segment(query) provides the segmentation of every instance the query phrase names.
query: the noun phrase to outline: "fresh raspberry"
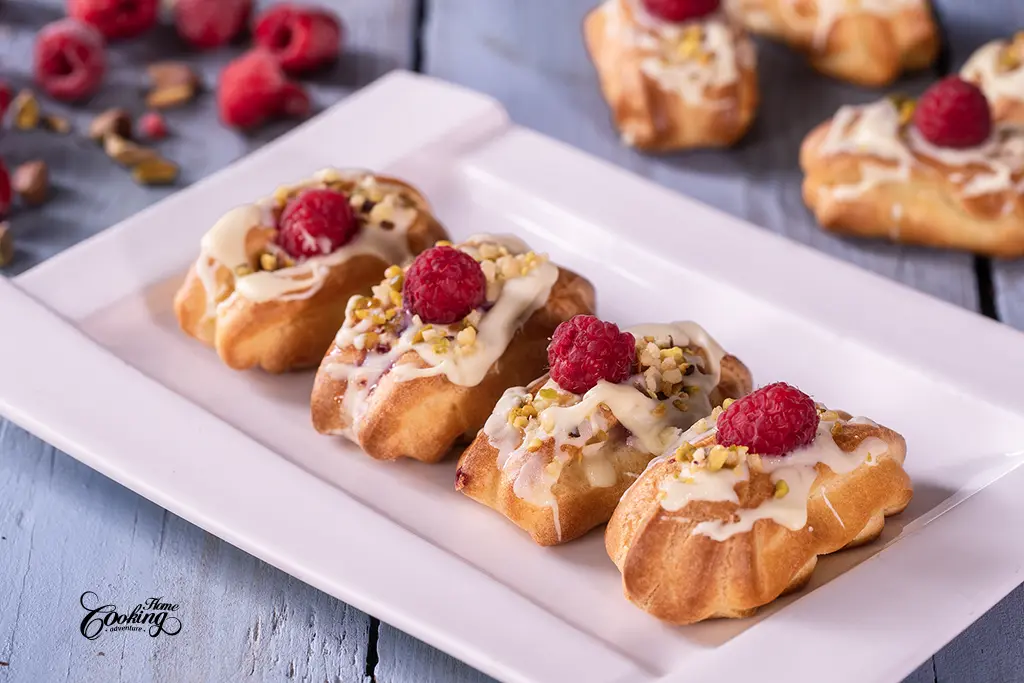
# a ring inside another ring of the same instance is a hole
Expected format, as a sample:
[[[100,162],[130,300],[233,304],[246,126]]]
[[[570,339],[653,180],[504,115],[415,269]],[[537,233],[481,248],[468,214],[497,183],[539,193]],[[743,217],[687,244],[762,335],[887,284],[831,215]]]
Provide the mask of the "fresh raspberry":
[[[283,68],[290,73],[302,73],[317,69],[335,60],[340,52],[343,31],[341,22],[336,15],[326,10],[294,4],[280,4],[270,8],[257,17],[254,31],[255,43],[273,53]]]
[[[138,120],[138,128],[144,137],[151,140],[159,140],[165,138],[168,134],[166,122],[162,115],[157,112],[147,112]]]
[[[14,97],[13,91],[10,85],[5,81],[0,80],[0,121],[2,121]]]
[[[990,105],[984,94],[978,87],[955,76],[950,76],[929,88],[920,99],[915,111],[914,123],[925,139],[937,146],[958,149],[974,147],[983,144],[992,134],[993,123]]]
[[[405,274],[403,297],[406,310],[420,317],[424,322],[434,324],[450,324],[458,321],[485,303],[487,283],[486,277],[477,261],[464,252],[449,246],[439,246],[427,250],[417,256]]]
[[[255,49],[228,64],[221,74],[217,94],[219,112],[222,120],[228,125],[244,129],[254,128],[277,116],[295,116],[308,114],[309,100],[301,86],[288,81],[274,57],[267,50]]]
[[[36,80],[46,92],[56,99],[70,101],[83,99],[94,93],[101,84],[106,70],[106,57],[103,37],[96,29],[73,19],[63,19],[45,26],[37,35],[34,52],[34,70]]]
[[[648,12],[656,17],[669,22],[682,22],[702,17],[716,11],[720,4],[719,0],[642,0]]]
[[[174,6],[174,21],[178,35],[190,45],[199,49],[209,49],[219,47],[228,43],[240,33],[246,24],[252,11],[252,0],[178,0]]]
[[[359,227],[347,196],[334,190],[326,189],[307,189],[289,201],[280,217],[277,242],[290,255],[295,258],[310,257],[329,254],[347,243],[356,236]]]
[[[597,385],[600,380],[616,383],[623,382],[631,376],[636,357],[636,343],[632,334],[621,332],[616,325],[589,315],[579,315],[557,326],[548,349],[548,358],[551,378],[563,389],[580,395]]]
[[[67,7],[68,15],[98,29],[103,36],[113,40],[134,37],[152,28],[157,23],[159,8],[159,0],[68,0]]]
[[[745,446],[755,453],[770,456],[782,456],[808,444],[814,440],[820,419],[813,399],[795,387],[780,382],[768,385],[731,404],[717,419],[718,444],[725,446]]]
[[[6,215],[10,208],[13,197],[12,185],[10,175],[1,158],[0,160],[0,220]]]

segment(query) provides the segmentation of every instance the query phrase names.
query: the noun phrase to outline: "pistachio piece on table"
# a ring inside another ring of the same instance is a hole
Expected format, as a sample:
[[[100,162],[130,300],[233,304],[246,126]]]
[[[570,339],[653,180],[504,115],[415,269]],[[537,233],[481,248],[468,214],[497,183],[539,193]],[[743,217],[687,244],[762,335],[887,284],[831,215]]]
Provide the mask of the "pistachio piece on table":
[[[136,182],[143,185],[161,185],[172,184],[177,178],[179,171],[178,166],[172,162],[159,156],[144,160],[132,168],[132,175]]]
[[[47,114],[41,117],[40,123],[42,127],[57,134],[64,135],[69,134],[72,128],[71,123],[67,118],[52,114]]]
[[[113,108],[105,111],[95,117],[92,121],[89,128],[89,136],[93,141],[103,142],[108,135],[115,135],[126,140],[132,138],[132,118],[126,110],[119,108]]]
[[[107,155],[123,165],[133,167],[145,161],[159,158],[158,153],[153,149],[139,145],[115,134],[109,134],[104,139],[104,150]]]
[[[28,130],[36,128],[40,122],[41,115],[39,102],[31,91],[27,90],[22,90],[15,98],[11,104],[11,109],[13,113],[13,121],[16,128],[23,130]]]
[[[43,203],[47,199],[49,188],[49,179],[47,163],[41,160],[34,160],[22,164],[15,169],[11,177],[12,185],[15,191],[28,206],[36,206]]]
[[[198,77],[191,67],[181,62],[168,61],[151,64],[148,69],[148,74],[152,83],[152,87],[146,98],[147,106],[154,109],[166,109],[184,104],[192,100],[200,90],[200,82]]]

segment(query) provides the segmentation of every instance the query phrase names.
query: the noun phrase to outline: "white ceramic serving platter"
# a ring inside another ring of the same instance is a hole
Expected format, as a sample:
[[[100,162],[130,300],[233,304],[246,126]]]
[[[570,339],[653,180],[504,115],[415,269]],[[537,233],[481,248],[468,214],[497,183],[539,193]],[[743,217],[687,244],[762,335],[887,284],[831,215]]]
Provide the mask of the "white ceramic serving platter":
[[[99,471],[241,548],[505,681],[689,681],[758,679],[817,682],[897,681],[1023,581],[1024,471],[1018,468],[1024,437],[1024,338],[1020,334],[757,229],[510,123],[499,106],[483,96],[418,76],[397,72],[239,163],[9,281],[0,280],[0,412]],[[822,560],[811,587],[750,620],[713,622],[686,628],[665,627],[625,601],[599,531],[562,548],[541,549],[500,516],[453,491],[454,460],[436,465],[375,462],[345,442],[315,434],[307,418],[311,374],[278,377],[229,371],[209,351],[177,331],[170,298],[197,251],[200,237],[224,211],[329,165],[370,168],[405,177],[425,191],[456,238],[479,232],[512,232],[595,282],[601,314],[624,324],[694,318],[751,367],[758,383],[787,379],[830,405],[869,416],[905,434],[916,495],[906,514],[890,521],[880,543]]]

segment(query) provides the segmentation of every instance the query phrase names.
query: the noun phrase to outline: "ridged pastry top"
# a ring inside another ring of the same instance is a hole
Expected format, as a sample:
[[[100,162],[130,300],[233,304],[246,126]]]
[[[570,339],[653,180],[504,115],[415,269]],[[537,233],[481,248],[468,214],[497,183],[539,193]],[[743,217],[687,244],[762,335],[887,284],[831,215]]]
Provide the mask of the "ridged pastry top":
[[[720,12],[698,20],[679,23],[664,22],[646,11],[639,0],[607,0],[602,9],[606,14],[606,29],[614,40],[630,46],[642,53],[641,70],[665,90],[677,93],[689,104],[730,107],[735,105],[730,101],[714,98],[712,90],[735,84],[739,79],[741,69],[753,69],[756,63],[756,54],[752,41]]]
[[[778,7],[781,14],[780,19],[792,25],[799,26],[813,21],[812,47],[816,50],[824,50],[837,22],[847,15],[870,14],[882,16],[892,16],[906,10],[928,10],[926,0],[779,0]],[[764,0],[726,0],[725,4],[730,15],[740,19],[753,30],[773,33],[778,31],[775,16],[764,7]]]
[[[963,68],[961,74],[964,79],[978,84],[992,103],[1000,99],[1024,101],[1024,31],[1011,42],[1003,40],[990,42],[978,50]]]
[[[775,495],[754,508],[738,508],[731,521],[714,520],[697,523],[692,533],[704,535],[721,542],[736,534],[750,531],[758,519],[770,519],[791,530],[799,530],[806,525],[809,494],[818,476],[817,465],[823,464],[836,474],[846,474],[862,466],[874,466],[889,451],[886,442],[876,437],[864,438],[853,451],[846,452],[836,443],[833,433],[846,424],[875,424],[866,418],[843,420],[839,414],[818,405],[820,420],[815,438],[810,444],[781,457],[761,456],[750,452],[743,446],[724,447],[715,444],[716,423],[724,408],[715,408],[710,417],[697,423],[670,445],[664,455],[652,461],[650,468],[667,461],[677,464],[658,483],[658,504],[667,512],[681,511],[692,501],[740,503],[735,487],[749,480],[752,471],[768,474],[775,485]],[[824,503],[831,508],[827,495],[823,491]]]
[[[447,325],[424,324],[417,315],[406,315],[402,301],[403,269],[396,265],[388,269],[385,281],[373,288],[372,297],[356,296],[351,298],[347,308],[346,319],[335,340],[339,349],[353,347],[367,352],[359,365],[338,361],[326,364],[325,369],[332,377],[348,380],[345,401],[356,417],[369,392],[383,373],[389,370],[394,379],[402,381],[441,374],[454,384],[473,387],[482,381],[491,367],[502,355],[516,332],[539,309],[545,305],[560,271],[544,256],[529,250],[525,243],[515,237],[480,235],[454,246],[478,260],[488,281],[486,303],[458,323]],[[394,363],[407,352],[416,352],[427,366]]]
[[[1004,211],[1012,211],[1024,190],[1024,128],[1001,124],[997,124],[989,141],[979,147],[967,149],[940,148],[928,142],[909,122],[911,110],[903,108],[896,102],[887,99],[869,105],[843,107],[838,111],[818,152],[823,157],[845,154],[870,157],[861,164],[861,180],[853,184],[832,186],[822,189],[838,201],[852,200],[883,184],[909,181],[913,170],[918,167],[937,166],[946,167],[948,179],[964,198],[1005,195]]]
[[[202,238],[200,255],[195,269],[207,292],[207,317],[215,315],[219,301],[223,305],[238,296],[254,302],[311,298],[320,289],[329,270],[358,254],[372,254],[388,262],[402,261],[410,255],[405,234],[418,217],[419,208],[407,195],[408,188],[378,180],[376,176],[367,172],[324,169],[305,182],[279,188],[272,197],[228,211]],[[327,187],[345,192],[349,197],[360,223],[359,233],[352,241],[329,254],[312,257],[296,262],[270,238],[276,228],[277,218],[289,199],[301,189]],[[269,233],[259,240],[261,253],[253,253],[251,238],[253,231]],[[217,281],[217,271],[222,266],[231,273],[227,283]]]
[[[498,450],[498,468],[518,471],[513,490],[518,497],[538,506],[552,507],[558,532],[557,501],[551,491],[566,464],[580,457],[591,487],[610,487],[617,482],[617,473],[604,454],[614,419],[629,431],[628,445],[645,453],[658,454],[685,429],[711,412],[710,394],[719,382],[724,350],[695,322],[678,323],[642,325],[629,330],[637,340],[637,374],[619,385],[603,381],[582,395],[567,392],[551,379],[538,388],[517,387],[506,390],[483,429],[491,446]],[[554,442],[553,460],[539,457],[539,452],[546,442]]]

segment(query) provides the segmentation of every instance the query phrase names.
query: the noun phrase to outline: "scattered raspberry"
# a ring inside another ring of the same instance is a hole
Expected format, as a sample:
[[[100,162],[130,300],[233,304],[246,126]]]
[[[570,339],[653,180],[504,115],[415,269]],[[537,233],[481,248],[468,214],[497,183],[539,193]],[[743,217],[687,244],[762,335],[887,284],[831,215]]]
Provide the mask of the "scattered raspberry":
[[[147,112],[138,120],[138,128],[144,137],[153,140],[159,140],[165,138],[168,134],[166,122],[162,115],[157,112]]]
[[[929,88],[919,100],[914,117],[914,123],[926,140],[939,147],[954,148],[968,148],[980,145],[990,137],[993,125],[991,108],[984,94],[978,87],[955,76],[950,76]]]
[[[479,264],[466,253],[448,246],[440,246],[429,249],[418,256],[407,270],[403,287],[403,297],[406,309],[411,313],[418,315],[424,322],[434,324],[450,324],[458,321],[485,303],[487,283],[486,278]]]
[[[221,75],[218,86],[217,98],[221,119],[228,125],[245,129],[254,128],[277,116],[296,116],[308,113],[309,99],[299,85],[288,82],[275,58],[267,50],[257,49],[249,52],[228,64]]]
[[[336,59],[341,49],[342,25],[337,16],[326,10],[294,4],[280,4],[270,8],[257,17],[254,31],[256,44],[272,52],[283,68],[290,73],[303,73],[322,67]]]
[[[0,122],[3,119],[13,99],[14,95],[12,88],[6,81],[0,81]]]
[[[10,175],[4,163],[0,159],[0,219],[4,218],[9,210],[12,202],[13,195],[11,179]]]
[[[616,325],[588,315],[579,315],[557,326],[548,349],[548,358],[551,378],[563,389],[580,395],[597,385],[600,380],[617,383],[627,380],[631,376],[636,357],[636,343],[632,334],[621,332]]]
[[[752,452],[769,456],[782,456],[808,444],[815,438],[819,418],[813,399],[796,388],[784,383],[775,383],[764,387],[735,402],[719,416],[717,427],[719,444],[725,446],[747,446]]]
[[[277,242],[290,255],[295,258],[310,257],[329,254],[347,243],[355,237],[359,227],[346,195],[330,189],[308,189],[289,201],[281,215]]]
[[[45,26],[37,35],[34,51],[34,66],[35,78],[42,88],[53,97],[60,100],[71,101],[83,99],[91,95],[99,88],[106,72],[106,57],[103,36],[93,27],[72,19],[63,19]]]
[[[644,5],[649,12],[656,17],[669,22],[682,22],[702,17],[716,11],[720,4],[719,0],[643,0]]]
[[[174,21],[178,35],[193,47],[201,49],[210,49],[225,45],[241,33],[252,11],[252,0],[178,0],[174,6]]]
[[[67,6],[68,16],[95,27],[105,37],[113,40],[134,37],[152,28],[157,23],[159,8],[159,0],[68,0]]]

